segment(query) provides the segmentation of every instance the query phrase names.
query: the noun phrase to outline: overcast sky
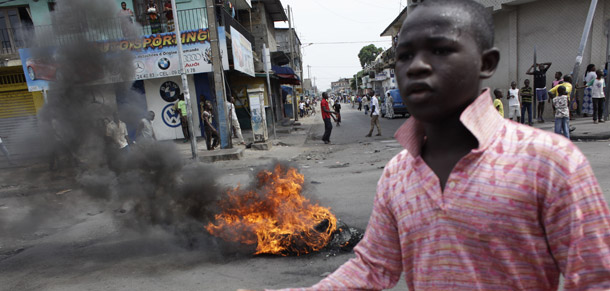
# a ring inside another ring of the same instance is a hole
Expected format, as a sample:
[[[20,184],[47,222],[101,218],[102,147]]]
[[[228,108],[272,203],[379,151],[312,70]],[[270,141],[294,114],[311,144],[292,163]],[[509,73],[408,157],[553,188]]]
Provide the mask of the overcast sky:
[[[358,57],[358,53],[362,47],[371,43],[386,50],[391,44],[391,37],[380,37],[380,35],[398,15],[401,10],[406,4],[406,0],[306,0],[281,0],[285,9],[289,4],[292,9],[295,29],[303,45],[304,78],[309,78],[307,66],[311,66],[311,78],[316,77],[316,84],[321,91],[330,88],[330,83],[344,77],[351,77],[361,69]],[[357,43],[335,44],[321,44],[330,42],[359,42]],[[287,23],[278,22],[275,27],[287,27]]]

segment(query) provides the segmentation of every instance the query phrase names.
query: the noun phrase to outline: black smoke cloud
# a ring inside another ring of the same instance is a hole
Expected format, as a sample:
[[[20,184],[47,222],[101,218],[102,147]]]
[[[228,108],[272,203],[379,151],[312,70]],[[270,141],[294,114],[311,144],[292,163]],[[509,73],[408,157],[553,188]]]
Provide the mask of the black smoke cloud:
[[[130,123],[137,122],[147,110],[141,110],[143,97],[138,92],[131,90],[131,81],[134,75],[133,56],[128,52],[102,52],[99,41],[141,34],[142,29],[136,23],[125,29],[117,18],[119,8],[113,0],[59,0],[52,16],[54,29],[35,39],[31,45],[33,57],[54,58],[57,64],[57,81],[50,84],[47,102],[39,114],[40,139],[36,144],[43,144],[47,151],[44,155],[58,157],[59,169],[73,174],[75,181],[88,199],[101,211],[111,214],[120,225],[145,232],[150,229],[162,228],[187,242],[191,246],[196,246],[197,241],[205,237],[203,226],[210,220],[214,203],[224,191],[217,183],[219,172],[207,164],[185,161],[173,144],[151,142],[131,146],[131,152],[124,156],[118,155],[106,137],[104,121],[111,120],[118,107],[112,98],[103,97],[118,91],[127,92],[127,104],[122,111],[122,120],[131,118]],[[32,231],[43,221],[47,221],[63,211],[44,201],[31,199],[30,209],[34,209],[23,223],[12,223],[19,226],[21,232]],[[107,78],[125,80],[118,83],[106,83]],[[5,224],[4,230],[11,227]]]

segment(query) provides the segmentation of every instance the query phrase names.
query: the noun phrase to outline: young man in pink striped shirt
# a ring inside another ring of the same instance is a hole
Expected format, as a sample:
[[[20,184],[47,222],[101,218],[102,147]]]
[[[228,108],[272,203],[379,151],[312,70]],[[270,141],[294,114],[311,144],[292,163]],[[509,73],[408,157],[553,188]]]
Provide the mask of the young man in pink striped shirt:
[[[508,121],[496,113],[488,89],[479,96],[482,80],[492,76],[499,61],[499,51],[493,47],[493,20],[489,11],[476,2],[468,0],[427,0],[414,9],[404,22],[397,48],[396,76],[403,100],[413,116],[398,131],[394,137],[406,148],[388,163],[378,184],[374,207],[364,238],[354,250],[356,256],[322,281],[306,290],[379,290],[393,287],[403,274],[410,290],[557,290],[560,274],[565,277],[565,290],[610,290],[610,212],[587,159],[570,141],[557,135]]]

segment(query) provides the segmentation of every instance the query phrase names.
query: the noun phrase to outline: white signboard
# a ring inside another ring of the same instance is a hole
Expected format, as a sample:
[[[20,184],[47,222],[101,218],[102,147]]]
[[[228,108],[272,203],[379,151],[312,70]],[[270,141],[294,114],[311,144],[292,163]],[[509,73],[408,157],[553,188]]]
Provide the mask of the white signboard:
[[[230,29],[232,47],[234,64],[235,69],[253,77],[255,76],[253,55],[251,43],[236,30],[232,26]]]
[[[128,46],[133,52],[134,56],[135,80],[140,80],[176,76],[180,75],[181,71],[175,37],[175,32],[144,36],[142,43],[119,43],[121,47]],[[192,74],[209,72],[213,71],[209,38],[209,30],[206,28],[194,30],[183,31],[181,36],[183,45],[183,62],[187,74]],[[224,69],[228,71],[229,67],[228,59],[226,56],[227,48],[224,27],[218,27],[218,33],[222,60]],[[143,47],[138,50],[138,46]]]

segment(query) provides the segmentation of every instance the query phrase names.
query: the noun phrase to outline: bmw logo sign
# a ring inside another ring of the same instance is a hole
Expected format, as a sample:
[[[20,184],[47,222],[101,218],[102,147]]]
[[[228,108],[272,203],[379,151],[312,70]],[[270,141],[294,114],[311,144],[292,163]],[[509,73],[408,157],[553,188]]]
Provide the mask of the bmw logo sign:
[[[163,70],[167,70],[170,66],[170,61],[169,59],[164,57],[164,58],[159,59],[158,63],[158,67]]]
[[[175,102],[178,98],[181,93],[181,91],[179,85],[172,81],[165,81],[160,87],[160,94],[161,98],[167,102]]]

